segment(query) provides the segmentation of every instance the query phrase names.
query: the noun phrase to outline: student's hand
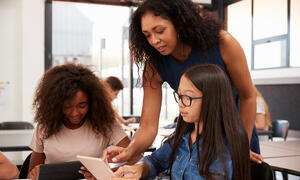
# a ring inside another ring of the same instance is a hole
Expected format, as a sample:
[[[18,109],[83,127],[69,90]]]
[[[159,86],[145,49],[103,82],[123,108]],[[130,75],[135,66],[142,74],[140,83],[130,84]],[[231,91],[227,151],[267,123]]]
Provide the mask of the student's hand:
[[[261,155],[253,152],[251,150],[249,151],[250,155],[250,160],[254,162],[259,164],[262,163],[263,159]]]
[[[126,120],[125,120],[124,124],[127,125],[131,123],[136,123],[136,118],[131,118]]]
[[[130,160],[133,154],[132,152],[131,152],[126,148],[121,147],[117,146],[112,146],[110,147],[105,149],[103,152],[102,158],[104,161],[116,163],[121,163]]]
[[[78,170],[79,173],[84,175],[85,179],[90,180],[96,180],[96,178],[87,170],[88,169],[83,166],[81,166],[79,172]]]
[[[36,166],[29,172],[28,177],[32,180],[36,180],[37,178],[40,166],[41,165],[38,165]]]
[[[113,180],[125,179],[140,180],[138,179],[142,178],[143,165],[141,164],[137,164],[130,166],[126,165],[121,167],[114,173],[116,176],[115,178],[110,178]]]

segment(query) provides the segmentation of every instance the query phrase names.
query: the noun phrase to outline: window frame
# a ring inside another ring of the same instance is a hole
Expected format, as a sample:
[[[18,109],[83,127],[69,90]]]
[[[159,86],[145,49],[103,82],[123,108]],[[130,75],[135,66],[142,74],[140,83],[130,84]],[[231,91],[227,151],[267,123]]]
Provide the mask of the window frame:
[[[287,33],[285,34],[267,37],[268,38],[263,38],[255,40],[254,39],[254,0],[251,0],[251,70],[254,71],[258,70],[277,69],[288,68],[292,67],[290,65],[290,8],[291,0],[287,0]],[[281,40],[286,40],[286,48],[285,46],[286,52],[285,58],[286,60],[284,64],[286,64],[284,66],[276,67],[254,68],[255,61],[254,57],[255,53],[255,46],[265,44],[274,42],[279,41],[283,41]]]

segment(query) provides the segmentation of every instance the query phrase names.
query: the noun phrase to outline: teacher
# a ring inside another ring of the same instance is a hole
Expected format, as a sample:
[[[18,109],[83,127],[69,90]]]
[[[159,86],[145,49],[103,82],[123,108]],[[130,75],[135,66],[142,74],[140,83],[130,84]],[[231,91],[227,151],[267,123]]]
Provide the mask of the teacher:
[[[162,82],[166,82],[177,92],[180,79],[184,71],[190,67],[199,64],[215,64],[222,68],[230,78],[235,99],[240,111],[240,117],[248,134],[250,149],[250,159],[255,162],[260,163],[262,159],[259,148],[259,144],[256,130],[254,125],[256,110],[256,97],[244,52],[238,41],[226,31],[222,29],[222,23],[218,20],[206,12],[190,0],[146,0],[142,5],[137,8],[132,17],[130,27],[130,38],[129,47],[132,60],[143,70],[142,78],[144,93],[140,127],[135,134],[130,144],[127,148],[113,147],[106,149],[103,157],[108,158],[112,158],[112,162],[122,162],[128,160],[135,155],[142,152],[150,146],[155,139],[158,129],[159,119],[162,97]]]

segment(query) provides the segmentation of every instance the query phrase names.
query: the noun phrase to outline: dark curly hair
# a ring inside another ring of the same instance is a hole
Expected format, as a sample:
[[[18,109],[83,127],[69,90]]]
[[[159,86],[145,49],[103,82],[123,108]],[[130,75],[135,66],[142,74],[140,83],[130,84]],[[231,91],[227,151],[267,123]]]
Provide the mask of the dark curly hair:
[[[112,130],[113,123],[115,122],[114,113],[105,88],[102,81],[92,73],[93,72],[83,65],[75,64],[70,64],[72,63],[53,67],[46,71],[40,81],[36,90],[33,104],[33,108],[35,112],[35,122],[39,123],[44,133],[44,138],[47,138],[56,133],[61,129],[64,120],[63,105],[64,101],[73,98],[78,91],[82,91],[87,94],[89,107],[88,111],[85,118],[90,126],[96,134],[101,134],[105,137],[108,137],[108,133]]]
[[[152,78],[154,75],[154,67],[150,64],[160,59],[160,53],[149,44],[141,29],[141,17],[147,12],[151,11],[157,16],[171,21],[173,24],[178,34],[180,41],[185,44],[204,52],[208,49],[218,47],[219,43],[219,31],[224,27],[220,20],[213,16],[205,10],[201,8],[190,0],[147,0],[140,6],[139,6],[132,16],[129,30],[130,36],[130,43],[129,45],[131,58],[136,64],[139,70],[143,67],[149,66],[152,71]],[[143,78],[146,79],[144,70]]]

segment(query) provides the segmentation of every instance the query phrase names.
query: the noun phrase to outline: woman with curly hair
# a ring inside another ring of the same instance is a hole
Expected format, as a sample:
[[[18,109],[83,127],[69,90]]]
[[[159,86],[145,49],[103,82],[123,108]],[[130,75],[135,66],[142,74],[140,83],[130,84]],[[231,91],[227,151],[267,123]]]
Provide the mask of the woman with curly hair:
[[[240,116],[248,135],[249,142],[251,141],[251,151],[250,156],[251,160],[258,162],[262,161],[259,148],[258,137],[254,126],[256,107],[256,97],[254,89],[243,50],[239,43],[226,31],[222,29],[222,23],[205,12],[197,5],[190,0],[146,0],[134,13],[131,20],[130,29],[130,40],[129,45],[132,60],[137,64],[139,68],[143,68],[143,75],[142,75],[144,95],[140,126],[134,137],[132,142],[126,149],[116,148],[106,150],[104,155],[119,151],[119,155],[113,158],[114,162],[120,162],[129,159],[136,153],[143,152],[153,141],[157,133],[162,99],[162,87],[163,82],[167,82],[177,92],[180,79],[184,71],[191,66],[199,64],[216,64],[224,70],[230,79],[232,84],[233,93],[237,104],[240,108]]]
[[[114,111],[109,100],[107,92],[103,83],[99,78],[94,75],[92,71],[82,65],[68,64],[56,66],[46,71],[39,83],[35,93],[33,105],[35,112],[35,122],[38,123],[36,128],[30,145],[32,152],[29,169],[29,177],[35,180],[40,164],[44,164],[71,161],[77,160],[76,157],[77,154],[96,157],[101,157],[103,150],[111,145],[126,147],[130,142],[130,140],[119,124],[115,120]]]

